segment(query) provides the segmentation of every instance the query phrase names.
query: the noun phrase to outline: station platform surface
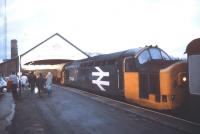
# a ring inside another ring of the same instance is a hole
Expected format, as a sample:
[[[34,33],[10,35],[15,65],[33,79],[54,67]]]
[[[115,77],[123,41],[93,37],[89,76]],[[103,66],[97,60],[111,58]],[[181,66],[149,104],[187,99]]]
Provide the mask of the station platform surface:
[[[14,115],[15,104],[11,93],[7,93],[0,95],[0,134],[4,134],[6,132],[4,131],[7,126],[10,125],[11,125],[11,121]]]
[[[122,129],[125,125],[127,128],[123,130],[130,130],[129,132],[139,133],[141,132],[158,133],[157,129],[161,130],[167,129],[166,131],[161,133],[167,133],[172,130],[173,132],[171,133],[176,133],[176,131],[183,133],[196,133],[198,134],[200,131],[200,124],[188,121],[168,115],[163,114],[158,112],[132,105],[119,101],[96,95],[86,92],[85,91],[67,87],[63,87],[57,86],[59,88],[63,88],[71,92],[77,93],[79,95],[84,96],[94,101],[96,101],[96,107],[106,111],[110,109],[115,109],[114,113],[118,113],[118,116],[117,115],[112,117],[112,112],[108,113],[108,116],[111,115],[110,117],[117,119],[113,123],[113,125],[116,123],[121,123],[121,127]],[[119,116],[121,117],[118,121],[117,118]],[[139,125],[139,124],[144,127],[142,127],[136,126]],[[101,102],[104,105],[100,105]]]
[[[44,94],[40,97],[35,94],[30,94],[28,90],[22,93],[21,99],[15,101],[16,104],[15,115],[11,125],[9,128],[9,133],[13,133],[18,134],[26,132],[30,133],[57,134],[55,133],[64,134],[68,133],[73,134],[108,134],[112,133],[119,134],[142,134],[146,133],[151,134],[155,134],[159,133],[166,134],[178,134],[195,133],[199,134],[200,127],[198,124],[194,124],[180,120],[160,114],[127,104],[91,94],[83,91],[67,87],[63,87],[55,85],[53,87],[53,92],[52,96],[48,96]]]

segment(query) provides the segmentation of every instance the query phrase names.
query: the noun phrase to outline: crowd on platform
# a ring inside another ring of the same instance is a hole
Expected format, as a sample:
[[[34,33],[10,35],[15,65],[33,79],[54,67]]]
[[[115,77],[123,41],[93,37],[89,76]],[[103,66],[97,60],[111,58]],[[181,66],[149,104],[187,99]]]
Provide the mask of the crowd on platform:
[[[34,71],[32,71],[28,74],[22,73],[21,77],[15,74],[17,73],[13,72],[12,71],[8,78],[7,83],[7,89],[12,91],[13,98],[16,99],[20,96],[21,96],[21,91],[26,89],[30,89],[31,94],[38,93],[39,96],[41,96],[41,93],[46,93],[47,91],[48,96],[51,96],[52,92],[52,86],[53,76],[51,72],[47,72],[49,73],[45,76],[41,73],[37,74],[34,73]]]

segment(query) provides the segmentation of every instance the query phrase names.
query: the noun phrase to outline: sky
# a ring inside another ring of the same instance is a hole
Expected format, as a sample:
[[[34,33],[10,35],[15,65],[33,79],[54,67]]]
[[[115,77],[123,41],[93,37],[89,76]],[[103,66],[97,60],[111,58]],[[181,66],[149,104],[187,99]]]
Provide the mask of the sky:
[[[200,36],[200,0],[6,0],[7,5],[6,9],[7,13],[7,46],[10,50],[10,39],[17,39],[19,52],[21,54],[35,46],[47,38],[56,33],[59,33],[75,45],[84,51],[87,52],[110,53],[143,46],[148,45],[157,45],[173,57],[187,57],[184,53],[187,45],[194,39]],[[2,13],[4,0],[0,0],[1,13],[0,14],[0,43],[3,43],[4,34],[2,31],[4,27],[3,22],[4,18]],[[10,57],[10,53],[8,52],[8,58]]]

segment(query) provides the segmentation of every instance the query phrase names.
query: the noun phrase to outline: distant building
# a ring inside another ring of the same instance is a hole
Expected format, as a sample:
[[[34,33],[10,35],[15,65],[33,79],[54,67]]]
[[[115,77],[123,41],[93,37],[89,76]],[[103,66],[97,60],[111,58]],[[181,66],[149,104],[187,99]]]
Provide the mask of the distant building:
[[[17,40],[13,39],[12,41],[11,39],[11,59],[0,59],[0,74],[1,72],[4,76],[8,76],[12,71],[17,72],[19,69],[18,64],[19,66],[18,61],[19,61],[18,57],[18,53]],[[5,49],[4,50],[5,52]]]

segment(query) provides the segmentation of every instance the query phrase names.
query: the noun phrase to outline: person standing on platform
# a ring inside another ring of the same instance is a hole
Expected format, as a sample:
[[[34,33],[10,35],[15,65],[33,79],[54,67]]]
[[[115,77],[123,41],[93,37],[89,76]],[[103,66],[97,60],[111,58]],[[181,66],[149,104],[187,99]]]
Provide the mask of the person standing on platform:
[[[40,97],[41,95],[41,91],[44,90],[45,80],[42,74],[43,73],[39,73],[39,76],[36,81],[36,85],[38,88],[38,93]]]
[[[22,75],[20,79],[21,84],[21,88],[23,91],[26,87],[27,89],[28,83],[28,78],[23,72]]]
[[[48,72],[47,76],[46,77],[46,84],[47,92],[49,96],[52,94],[52,84],[53,76],[51,72]]]
[[[16,74],[14,73],[16,72],[12,72],[10,76],[9,77],[9,81],[12,81],[12,90],[11,88],[13,97],[15,100],[17,98],[17,94],[18,82],[18,78]]]
[[[36,77],[33,71],[32,71],[28,78],[29,84],[30,84],[31,92],[32,93],[33,93],[35,88],[36,82]]]

